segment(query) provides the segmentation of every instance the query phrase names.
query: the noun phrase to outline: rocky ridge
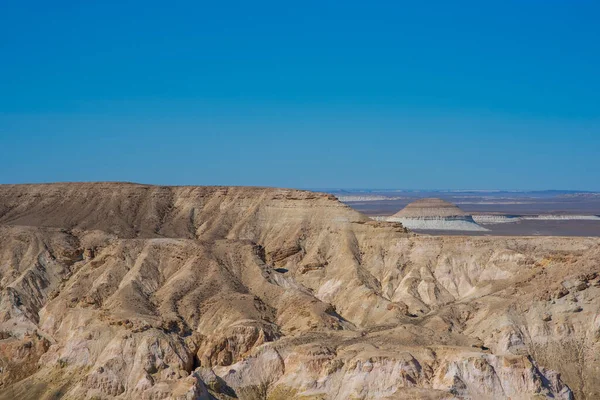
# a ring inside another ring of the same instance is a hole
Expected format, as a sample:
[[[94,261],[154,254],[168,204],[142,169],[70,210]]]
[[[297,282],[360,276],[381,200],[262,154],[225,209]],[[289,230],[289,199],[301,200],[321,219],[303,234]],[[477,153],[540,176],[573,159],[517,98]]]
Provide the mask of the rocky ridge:
[[[273,399],[421,398],[428,399],[469,398],[487,399],[574,398],[591,399],[600,396],[600,386],[596,381],[600,335],[600,239],[588,238],[435,237],[414,235],[397,223],[373,221],[338,202],[333,196],[296,190],[226,187],[164,187],[117,183],[0,185],[0,398]]]

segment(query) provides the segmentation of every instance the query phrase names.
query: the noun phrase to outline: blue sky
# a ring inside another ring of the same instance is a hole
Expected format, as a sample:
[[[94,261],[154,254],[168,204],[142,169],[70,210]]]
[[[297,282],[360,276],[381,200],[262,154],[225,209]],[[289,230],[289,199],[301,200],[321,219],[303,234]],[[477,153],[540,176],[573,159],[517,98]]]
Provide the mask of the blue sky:
[[[0,6],[0,183],[115,180],[162,184],[258,185],[309,188],[471,188],[600,190],[600,3],[593,1],[418,1],[191,2],[119,1],[3,1]]]

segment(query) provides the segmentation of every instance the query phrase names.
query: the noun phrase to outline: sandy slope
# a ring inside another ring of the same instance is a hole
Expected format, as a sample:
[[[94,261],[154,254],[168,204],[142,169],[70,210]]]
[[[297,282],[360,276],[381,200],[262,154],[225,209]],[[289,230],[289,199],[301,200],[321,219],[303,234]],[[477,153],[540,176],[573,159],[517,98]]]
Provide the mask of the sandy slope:
[[[599,238],[436,237],[411,235],[398,224],[372,221],[329,196],[303,191],[257,188],[199,187],[161,187],[116,183],[69,184],[0,186],[0,398],[132,398],[151,399],[238,398],[242,399],[455,398],[600,398],[600,384],[597,380],[600,328]]]

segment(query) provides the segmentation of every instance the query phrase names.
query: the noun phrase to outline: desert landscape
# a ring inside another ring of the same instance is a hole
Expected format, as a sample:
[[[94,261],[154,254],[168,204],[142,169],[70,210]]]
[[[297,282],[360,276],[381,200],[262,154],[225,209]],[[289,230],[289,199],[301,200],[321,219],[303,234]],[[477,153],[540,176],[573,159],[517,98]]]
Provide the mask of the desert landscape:
[[[597,378],[600,363],[600,237],[465,236],[415,234],[398,222],[376,221],[340,202],[334,195],[307,191],[248,187],[154,186],[124,183],[64,183],[0,186],[0,399],[503,399],[599,399],[600,383]],[[434,203],[449,215],[457,213],[450,205]]]
[[[453,230],[449,229],[439,229],[435,226],[415,226],[413,230],[423,233],[439,234],[523,236],[600,236],[600,193],[557,190],[535,191],[469,190],[401,190],[333,189],[328,191],[353,208],[375,219],[387,219],[402,211],[408,205],[420,199],[439,198],[460,208],[463,214],[473,217],[474,221],[486,229],[471,229],[467,226]]]
[[[196,1],[158,2],[126,1],[3,1],[0,11],[0,400],[600,400],[600,1],[302,1]]]

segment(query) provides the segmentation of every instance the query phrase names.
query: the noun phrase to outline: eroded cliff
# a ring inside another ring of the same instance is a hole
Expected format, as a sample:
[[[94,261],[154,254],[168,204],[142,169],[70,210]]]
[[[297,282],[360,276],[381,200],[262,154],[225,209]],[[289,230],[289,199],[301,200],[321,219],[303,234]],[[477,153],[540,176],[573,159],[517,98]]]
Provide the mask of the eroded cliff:
[[[163,187],[116,183],[65,184],[0,186],[0,398],[282,399],[415,398],[600,398],[600,384],[596,382],[600,337],[600,239],[593,238],[436,237],[412,235],[399,224],[372,221],[327,195],[295,190],[225,187]]]

